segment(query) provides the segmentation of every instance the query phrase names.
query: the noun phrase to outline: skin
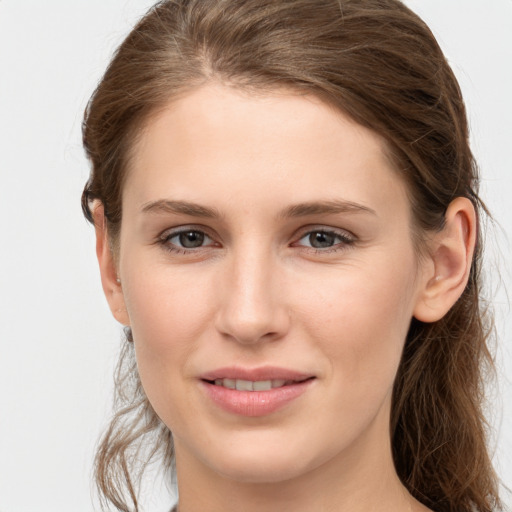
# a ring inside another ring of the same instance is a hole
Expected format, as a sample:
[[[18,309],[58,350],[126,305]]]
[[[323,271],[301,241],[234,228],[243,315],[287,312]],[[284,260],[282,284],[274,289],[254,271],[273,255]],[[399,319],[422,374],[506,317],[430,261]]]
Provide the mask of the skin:
[[[459,197],[448,208],[444,231],[429,234],[425,255],[420,258],[412,243],[412,220],[406,188],[388,160],[382,138],[316,99],[284,91],[262,96],[251,95],[220,85],[209,85],[192,91],[150,118],[135,148],[123,194],[123,218],[118,255],[111,254],[100,205],[96,208],[97,248],[104,290],[115,318],[133,330],[139,374],[152,407],[174,435],[181,512],[206,511],[391,511],[428,510],[406,493],[393,468],[389,435],[391,392],[411,317],[428,322],[441,318],[459,297],[466,285],[475,239],[475,213],[469,201]],[[208,370],[235,365],[250,368],[273,364],[315,376],[305,393],[275,413],[253,418],[221,411],[202,391],[199,376]],[[205,233],[204,245],[185,250],[180,244],[179,229]],[[177,208],[178,201],[215,211],[216,217],[204,216],[205,211]],[[324,232],[332,233],[326,247],[311,247]]]

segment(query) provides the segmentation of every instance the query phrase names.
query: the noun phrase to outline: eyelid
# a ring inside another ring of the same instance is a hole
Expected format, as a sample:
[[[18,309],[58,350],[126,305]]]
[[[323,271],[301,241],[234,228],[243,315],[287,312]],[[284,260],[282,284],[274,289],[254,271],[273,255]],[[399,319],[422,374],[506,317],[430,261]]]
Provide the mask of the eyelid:
[[[347,239],[353,240],[354,241],[358,239],[355,234],[350,231],[346,229],[329,226],[321,225],[309,225],[300,229],[295,237],[296,240],[302,239],[307,235],[316,232],[321,232],[333,234],[341,237]]]
[[[203,225],[189,224],[191,225],[182,225],[166,229],[159,234],[155,240],[155,244],[160,245],[167,251],[184,254],[189,254],[210,249],[214,247],[220,247],[222,244],[217,241],[220,237],[216,234],[213,234],[211,229]],[[316,253],[322,253],[337,252],[345,250],[359,239],[351,232],[345,229],[322,225],[309,225],[301,228],[293,238],[294,241],[289,245],[292,247],[301,247],[303,250]],[[210,240],[210,243],[197,247],[187,248],[170,242],[170,239],[188,232],[197,232],[201,233]],[[323,248],[316,248],[298,243],[305,237],[316,232],[330,234],[342,239],[331,246]]]
[[[218,237],[212,234],[210,229],[204,226],[191,224],[192,225],[182,225],[171,228],[167,228],[158,235],[155,243],[161,245],[168,251],[172,252],[189,253],[196,252],[220,245],[216,240]],[[196,232],[201,233],[212,242],[195,248],[187,248],[171,243],[169,240],[186,232]]]
[[[295,238],[291,246],[300,247],[309,252],[320,253],[338,252],[345,250],[357,241],[357,237],[351,232],[345,229],[331,227],[331,226],[314,225],[302,228]],[[299,244],[300,241],[313,233],[324,233],[333,235],[340,238],[343,240],[329,247],[323,248],[317,248],[305,245]]]
[[[206,235],[211,238],[218,238],[217,234],[210,228],[206,226],[198,224],[185,224],[179,225],[173,227],[169,227],[161,231],[157,238],[160,239],[168,238],[171,235],[178,235],[185,232],[194,231],[200,232]]]

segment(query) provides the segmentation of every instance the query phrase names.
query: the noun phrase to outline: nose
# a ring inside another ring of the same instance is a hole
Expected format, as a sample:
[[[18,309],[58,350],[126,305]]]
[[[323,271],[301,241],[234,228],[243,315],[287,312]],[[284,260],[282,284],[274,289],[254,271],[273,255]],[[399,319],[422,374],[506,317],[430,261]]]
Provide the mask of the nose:
[[[219,292],[221,302],[216,321],[216,328],[224,336],[242,344],[251,344],[280,339],[285,335],[289,328],[290,321],[289,312],[286,306],[284,284],[278,266],[271,256],[263,251],[253,252],[241,251],[243,254],[234,255],[226,266]]]

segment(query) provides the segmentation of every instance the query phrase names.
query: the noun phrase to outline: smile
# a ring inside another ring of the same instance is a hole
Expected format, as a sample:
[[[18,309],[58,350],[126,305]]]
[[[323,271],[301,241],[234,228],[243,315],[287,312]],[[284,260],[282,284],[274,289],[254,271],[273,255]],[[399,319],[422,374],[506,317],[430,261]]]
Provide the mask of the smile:
[[[257,369],[225,368],[202,375],[200,380],[201,388],[210,403],[228,413],[248,417],[259,417],[271,414],[290,405],[306,392],[316,380],[315,376],[278,368],[265,367]]]
[[[266,391],[277,388],[280,388],[287,385],[295,384],[298,381],[280,379],[256,381],[252,381],[240,379],[230,379],[226,378],[224,379],[215,379],[214,384],[217,386],[221,386],[230,389],[235,389],[239,391]]]

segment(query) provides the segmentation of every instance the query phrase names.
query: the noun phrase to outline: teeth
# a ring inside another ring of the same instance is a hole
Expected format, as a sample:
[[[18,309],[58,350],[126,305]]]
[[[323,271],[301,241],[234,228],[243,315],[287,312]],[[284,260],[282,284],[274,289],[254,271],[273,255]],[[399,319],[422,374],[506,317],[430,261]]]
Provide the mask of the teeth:
[[[224,379],[222,385],[230,389],[235,389],[236,387],[236,381],[233,379]]]
[[[215,379],[215,385],[225,387],[231,389],[235,389],[241,391],[267,391],[274,388],[278,388],[283,386],[288,383],[292,384],[292,381],[288,381],[280,379],[269,380],[263,381],[251,381],[239,379],[224,379]]]
[[[272,381],[257,381],[251,384],[254,391],[266,391],[272,389]]]
[[[253,391],[253,383],[254,382],[238,379],[236,381],[236,389],[240,391]]]

